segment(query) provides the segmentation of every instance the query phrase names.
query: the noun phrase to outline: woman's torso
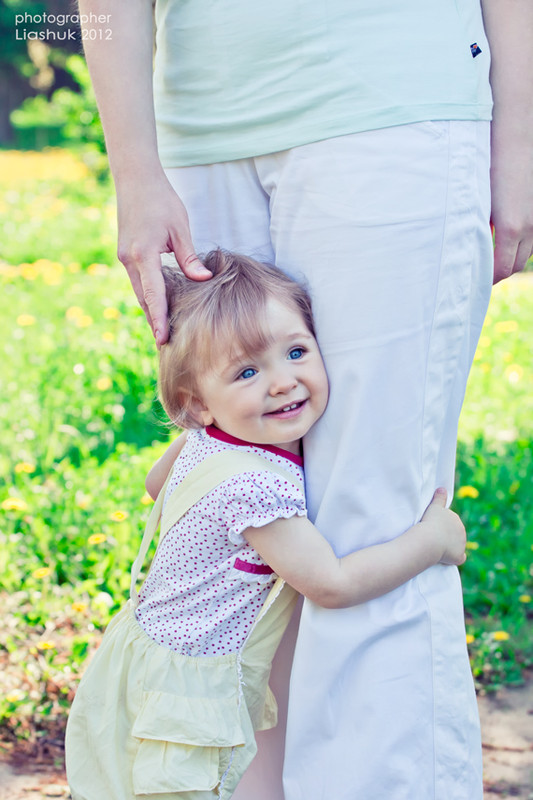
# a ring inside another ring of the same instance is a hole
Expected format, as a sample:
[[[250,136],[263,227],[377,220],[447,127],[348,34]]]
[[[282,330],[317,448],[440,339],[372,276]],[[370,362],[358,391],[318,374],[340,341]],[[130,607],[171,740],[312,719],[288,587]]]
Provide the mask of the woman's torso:
[[[273,152],[338,135],[431,119],[490,119],[491,95],[488,81],[489,51],[483,27],[479,0],[357,0],[321,0],[312,3],[299,0],[272,0],[268,3],[245,3],[239,0],[158,0],[156,10],[157,34],[154,87],[160,154],[165,167],[218,162]]]

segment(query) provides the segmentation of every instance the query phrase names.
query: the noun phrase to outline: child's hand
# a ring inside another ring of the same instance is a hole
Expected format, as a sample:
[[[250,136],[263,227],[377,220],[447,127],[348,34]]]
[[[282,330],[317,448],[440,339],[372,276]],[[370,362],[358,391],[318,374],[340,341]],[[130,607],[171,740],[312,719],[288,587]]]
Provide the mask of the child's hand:
[[[421,522],[429,526],[432,535],[438,537],[443,549],[440,563],[452,565],[462,565],[466,559],[465,549],[466,545],[466,533],[463,523],[457,514],[446,507],[447,493],[445,489],[439,488],[435,492],[432,500],[422,518]]]

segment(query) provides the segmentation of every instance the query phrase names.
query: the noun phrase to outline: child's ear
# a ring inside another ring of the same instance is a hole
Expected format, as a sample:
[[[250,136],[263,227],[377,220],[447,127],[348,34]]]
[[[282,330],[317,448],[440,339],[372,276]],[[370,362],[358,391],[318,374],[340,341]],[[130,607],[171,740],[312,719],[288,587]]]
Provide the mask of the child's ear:
[[[210,425],[214,422],[214,418],[207,407],[199,397],[192,396],[189,401],[189,410],[193,417],[204,427]]]

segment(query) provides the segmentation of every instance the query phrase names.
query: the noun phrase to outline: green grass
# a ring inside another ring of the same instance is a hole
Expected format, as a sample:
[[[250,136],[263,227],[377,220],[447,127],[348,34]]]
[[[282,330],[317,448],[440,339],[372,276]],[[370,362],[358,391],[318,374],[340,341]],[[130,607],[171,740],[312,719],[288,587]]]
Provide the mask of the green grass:
[[[455,497],[454,506],[464,520],[469,536],[469,557],[462,571],[467,622],[473,671],[478,684],[493,689],[505,683],[521,683],[524,668],[533,665],[533,495],[531,491],[533,475],[533,386],[531,321],[533,314],[533,276],[529,272],[496,286],[472,370],[460,424],[456,482],[458,487],[472,487],[480,494],[476,497]]]
[[[1,301],[0,332],[3,341],[0,422],[2,440],[0,497],[3,519],[0,535],[1,598],[4,612],[0,632],[0,719],[4,732],[31,737],[62,722],[86,656],[98,640],[111,614],[121,605],[128,591],[128,574],[149,509],[143,486],[144,475],[168,437],[155,398],[156,355],[153,341],[122,268],[114,263],[114,208],[108,178],[96,178],[72,156],[53,152],[46,154],[14,154],[16,167],[2,173],[4,218],[0,239],[6,246],[0,266]],[[465,521],[471,542],[463,574],[470,653],[477,684],[487,689],[522,680],[523,669],[533,664],[533,500],[531,336],[527,328],[533,312],[533,277],[524,275],[496,287],[469,384],[460,430],[455,507]],[[66,199],[62,212],[42,217],[43,198]]]

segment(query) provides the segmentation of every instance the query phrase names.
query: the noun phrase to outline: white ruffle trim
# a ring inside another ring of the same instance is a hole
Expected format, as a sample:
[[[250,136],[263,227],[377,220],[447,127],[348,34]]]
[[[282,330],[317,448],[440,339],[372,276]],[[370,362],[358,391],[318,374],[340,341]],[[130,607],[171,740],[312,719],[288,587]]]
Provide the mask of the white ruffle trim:
[[[228,536],[231,542],[236,545],[247,545],[247,542],[241,532],[251,527],[259,528],[264,526],[279,519],[288,519],[296,515],[306,517],[308,512],[305,508],[301,509],[294,506],[282,508],[273,509],[271,514],[260,516],[259,515],[238,519],[233,526],[228,529]]]

